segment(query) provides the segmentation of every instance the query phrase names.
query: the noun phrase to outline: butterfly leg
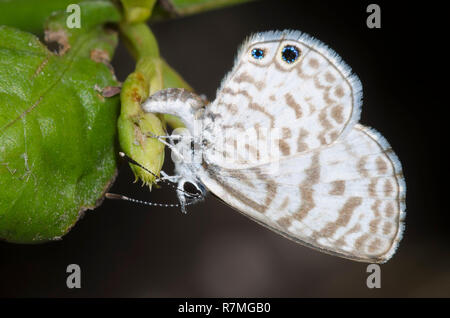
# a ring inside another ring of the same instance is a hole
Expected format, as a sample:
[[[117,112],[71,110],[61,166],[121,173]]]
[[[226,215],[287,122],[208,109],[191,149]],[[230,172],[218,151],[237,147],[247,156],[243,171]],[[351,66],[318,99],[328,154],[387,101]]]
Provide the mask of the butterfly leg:
[[[173,183],[178,183],[179,179],[180,181],[181,176],[177,175],[175,175],[171,176],[166,173],[165,172],[161,170],[160,173],[163,176],[157,180],[157,182],[162,181],[167,181]]]
[[[157,140],[162,139],[174,140],[176,141],[181,140],[184,138],[192,138],[191,136],[181,135],[155,135],[150,132],[146,135],[152,138],[159,139]]]
[[[185,160],[184,156],[178,151],[173,143],[169,143],[164,140],[161,136],[153,135],[148,135],[152,138],[155,138],[162,143],[171,149],[171,151],[177,155],[181,160]],[[168,140],[172,142],[172,140],[170,139]]]

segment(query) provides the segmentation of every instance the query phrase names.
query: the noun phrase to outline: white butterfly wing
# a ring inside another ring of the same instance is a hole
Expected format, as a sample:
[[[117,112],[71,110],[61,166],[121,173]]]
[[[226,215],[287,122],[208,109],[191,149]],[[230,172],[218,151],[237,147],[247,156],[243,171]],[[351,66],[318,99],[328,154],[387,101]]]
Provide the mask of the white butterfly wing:
[[[214,141],[214,146],[205,151],[206,160],[218,164],[219,159],[216,154],[228,153],[228,157],[219,164],[228,168],[240,168],[270,161],[274,158],[260,155],[251,142],[247,142],[246,148],[236,150],[237,144],[243,140],[243,135],[255,130],[263,140],[270,133],[278,133],[280,141],[278,145],[279,156],[288,156],[328,145],[347,133],[358,120],[360,112],[361,86],[358,79],[333,51],[320,42],[297,31],[285,31],[283,32],[269,32],[258,34],[250,38],[242,47],[237,57],[234,68],[224,79],[215,101],[206,108],[205,119],[205,137]],[[283,50],[287,47],[295,47],[300,54],[294,62],[288,64],[283,58]],[[256,49],[264,52],[264,58],[257,59],[251,54]],[[251,160],[243,154],[250,151]],[[238,160],[228,160],[232,157]]]
[[[201,173],[201,179],[208,189],[237,210],[277,232],[300,243],[334,255],[359,261],[381,263],[387,261],[394,253],[401,238],[405,213],[405,186],[399,161],[383,137],[379,133],[357,124],[346,137],[325,148],[309,151],[283,158],[279,164],[279,174],[273,174],[274,163],[265,164],[254,168],[241,170],[227,169],[216,166],[207,166]]]
[[[385,262],[393,255],[401,238],[405,213],[405,186],[399,161],[381,134],[357,124],[361,103],[361,84],[334,52],[318,41],[296,31],[262,33],[252,37],[242,46],[233,69],[223,82],[215,100],[202,112],[186,102],[187,98],[163,99],[164,103],[151,100],[144,105],[145,111],[170,113],[181,117],[195,136],[201,135],[203,158],[194,171],[179,169],[185,173],[195,173],[209,190],[242,213],[290,239],[328,253],[363,262]],[[259,140],[270,139],[269,133],[280,131],[276,145],[278,151],[269,151],[269,156],[262,156]],[[287,63],[283,57],[283,49],[294,46],[301,54],[291,63]],[[192,123],[196,119],[201,119],[202,129],[196,132]],[[255,59],[252,52],[256,49],[263,53],[264,57]],[[256,141],[246,138],[250,130],[256,133]]]

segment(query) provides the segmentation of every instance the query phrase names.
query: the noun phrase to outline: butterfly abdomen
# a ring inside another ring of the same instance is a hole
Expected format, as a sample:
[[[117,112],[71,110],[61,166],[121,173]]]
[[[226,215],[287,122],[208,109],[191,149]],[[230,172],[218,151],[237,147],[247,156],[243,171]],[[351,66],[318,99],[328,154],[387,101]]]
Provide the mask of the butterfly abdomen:
[[[157,92],[149,97],[142,105],[143,111],[154,113],[162,113],[174,115],[180,118],[191,133],[193,133],[195,120],[198,120],[201,115],[201,111],[205,103],[199,96],[183,88],[169,88]]]

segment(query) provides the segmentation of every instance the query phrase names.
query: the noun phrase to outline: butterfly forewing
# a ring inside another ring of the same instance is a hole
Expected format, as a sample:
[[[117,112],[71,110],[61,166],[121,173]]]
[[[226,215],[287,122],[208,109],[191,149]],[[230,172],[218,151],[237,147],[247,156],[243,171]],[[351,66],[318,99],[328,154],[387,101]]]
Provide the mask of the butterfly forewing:
[[[277,32],[252,37],[241,49],[234,68],[224,80],[215,100],[206,110],[207,136],[213,136],[215,147],[205,151],[206,158],[216,156],[211,161],[229,168],[241,168],[272,161],[279,157],[288,156],[318,148],[330,144],[346,133],[358,121],[360,108],[360,85],[358,80],[331,50],[319,42],[297,32]],[[267,138],[271,138],[277,149],[270,148],[272,156],[265,155],[263,146],[255,147],[255,140],[264,143]],[[287,48],[294,48],[299,55],[293,62],[289,63],[283,59],[283,51]],[[255,59],[252,53],[255,49],[264,52],[264,58]],[[217,154],[223,155],[224,152],[229,156],[220,163]],[[209,114],[220,114],[213,122],[209,121]],[[258,135],[245,141],[242,136]],[[242,147],[238,147],[239,142],[247,143]]]

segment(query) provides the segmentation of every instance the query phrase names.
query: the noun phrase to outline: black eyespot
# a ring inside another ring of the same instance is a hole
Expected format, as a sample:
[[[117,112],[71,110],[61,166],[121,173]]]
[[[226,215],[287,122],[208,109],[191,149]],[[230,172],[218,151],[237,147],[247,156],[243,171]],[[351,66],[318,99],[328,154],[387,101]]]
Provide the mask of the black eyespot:
[[[251,56],[252,54],[253,58],[258,59],[262,59],[264,56],[264,50],[257,48],[256,48],[251,51]]]
[[[283,60],[290,64],[291,63],[295,62],[298,58],[300,54],[300,50],[297,47],[289,45],[287,46],[285,46],[282,51],[282,56]]]

